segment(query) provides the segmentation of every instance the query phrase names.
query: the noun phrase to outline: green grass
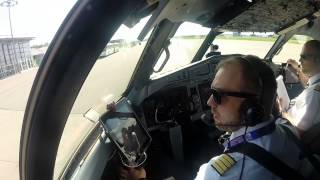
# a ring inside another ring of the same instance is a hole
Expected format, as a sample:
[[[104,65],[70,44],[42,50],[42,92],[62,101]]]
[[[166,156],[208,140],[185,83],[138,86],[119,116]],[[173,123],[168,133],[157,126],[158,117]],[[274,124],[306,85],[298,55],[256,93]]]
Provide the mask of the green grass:
[[[262,41],[273,42],[275,41],[277,37],[264,37],[248,36],[236,36],[226,35],[222,35],[215,38],[218,39],[233,40],[239,40],[254,41]]]
[[[275,42],[278,37],[278,36],[267,37],[249,36],[241,36],[223,35],[219,35],[221,36],[217,36],[216,39],[225,40],[237,40],[254,41],[272,42]],[[190,39],[188,40],[195,39],[203,39],[206,37],[203,35],[200,35],[196,36],[179,36],[174,38],[181,39]],[[293,38],[288,41],[288,43],[297,44],[305,43],[303,42],[305,41],[298,40],[293,37]]]

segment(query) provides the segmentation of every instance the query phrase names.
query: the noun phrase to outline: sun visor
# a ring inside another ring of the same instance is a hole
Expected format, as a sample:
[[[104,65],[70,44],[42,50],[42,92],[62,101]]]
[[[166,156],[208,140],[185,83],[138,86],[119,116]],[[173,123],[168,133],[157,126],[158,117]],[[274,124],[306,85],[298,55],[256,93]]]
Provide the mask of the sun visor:
[[[225,7],[225,5],[232,0],[160,0],[158,5],[156,9],[152,13],[151,17],[137,39],[142,40],[155,25],[159,24],[162,20],[166,19],[174,23],[179,22],[186,22],[184,21],[192,22],[200,24],[204,24],[209,20],[218,12]]]
[[[130,28],[131,28],[138,23],[139,23],[140,19],[141,19],[149,15],[158,7],[159,3],[159,1],[157,0],[147,0],[145,1],[141,1],[135,5],[135,9],[127,18],[124,22],[124,26],[125,25]]]

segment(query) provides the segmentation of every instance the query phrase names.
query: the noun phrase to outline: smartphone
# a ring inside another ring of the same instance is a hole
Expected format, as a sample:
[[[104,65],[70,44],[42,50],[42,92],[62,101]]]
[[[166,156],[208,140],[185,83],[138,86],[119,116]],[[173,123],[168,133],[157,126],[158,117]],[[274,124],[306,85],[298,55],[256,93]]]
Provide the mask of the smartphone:
[[[284,73],[285,78],[285,80],[284,78],[286,84],[293,84],[301,82],[299,80],[299,76],[298,78],[296,70],[291,66],[292,65],[287,63],[285,69],[284,68],[285,72],[285,75]]]

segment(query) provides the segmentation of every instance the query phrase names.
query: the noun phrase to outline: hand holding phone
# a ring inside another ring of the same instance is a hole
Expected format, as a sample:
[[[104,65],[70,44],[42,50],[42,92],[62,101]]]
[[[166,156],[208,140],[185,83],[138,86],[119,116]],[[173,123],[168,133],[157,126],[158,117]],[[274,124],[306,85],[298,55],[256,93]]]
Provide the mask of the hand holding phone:
[[[300,70],[300,66],[298,62],[292,59],[288,59],[287,62],[286,69],[288,69],[294,72],[295,73],[299,71]]]

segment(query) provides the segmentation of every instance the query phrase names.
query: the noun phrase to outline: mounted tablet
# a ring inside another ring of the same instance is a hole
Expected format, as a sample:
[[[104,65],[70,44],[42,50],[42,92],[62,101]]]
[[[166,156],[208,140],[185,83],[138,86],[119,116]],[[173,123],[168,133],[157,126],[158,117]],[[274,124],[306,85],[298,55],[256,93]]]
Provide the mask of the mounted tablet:
[[[129,102],[125,97],[118,102],[116,106],[115,111],[110,111],[104,115],[101,119],[103,127],[107,135],[117,148],[117,149],[121,156],[122,162],[125,166],[130,167],[137,167],[141,165],[145,161],[147,157],[145,153],[151,142],[151,137],[141,123],[136,115],[133,111]]]

